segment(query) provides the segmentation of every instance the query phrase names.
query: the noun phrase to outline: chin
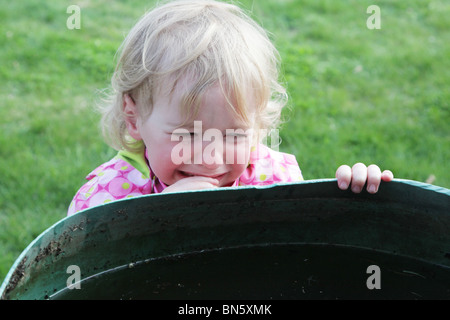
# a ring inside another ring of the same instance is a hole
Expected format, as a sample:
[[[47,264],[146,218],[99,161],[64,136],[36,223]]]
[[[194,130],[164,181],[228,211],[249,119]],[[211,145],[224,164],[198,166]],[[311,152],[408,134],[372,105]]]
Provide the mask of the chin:
[[[225,182],[220,182],[219,187],[230,187],[234,184],[235,180],[231,181]]]

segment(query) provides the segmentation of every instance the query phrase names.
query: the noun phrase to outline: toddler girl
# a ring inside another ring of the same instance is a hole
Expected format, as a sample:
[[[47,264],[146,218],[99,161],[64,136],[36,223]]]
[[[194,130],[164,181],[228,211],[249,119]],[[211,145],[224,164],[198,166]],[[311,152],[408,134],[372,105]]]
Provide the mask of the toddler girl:
[[[220,2],[199,0],[195,1],[174,1],[158,7],[148,13],[136,24],[122,44],[120,57],[112,80],[112,93],[110,101],[103,108],[102,126],[105,136],[118,153],[116,157],[100,166],[87,176],[88,182],[78,191],[70,205],[67,215],[111,201],[145,194],[226,187],[270,184],[304,180],[294,156],[271,149],[261,143],[279,123],[281,111],[288,99],[285,90],[278,82],[279,55],[263,29],[236,6]],[[353,192],[360,192],[367,181],[367,191],[376,193],[381,180],[389,181],[393,179],[391,171],[382,172],[374,165],[367,167],[360,163],[351,168],[345,165],[337,169],[336,176],[339,188],[346,189],[351,185]]]

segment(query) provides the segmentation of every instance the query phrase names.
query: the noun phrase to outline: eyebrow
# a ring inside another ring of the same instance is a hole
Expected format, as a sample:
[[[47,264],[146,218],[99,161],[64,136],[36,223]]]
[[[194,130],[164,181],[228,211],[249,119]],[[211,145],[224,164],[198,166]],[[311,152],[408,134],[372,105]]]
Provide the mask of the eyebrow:
[[[194,122],[189,122],[181,123],[169,122],[168,124],[173,130],[180,129],[186,129],[191,130],[189,129],[194,129]]]
[[[171,130],[174,131],[178,129],[185,129],[189,131],[194,130],[195,128],[194,121],[190,122],[180,123],[170,122],[168,124]],[[244,122],[240,122],[239,124],[226,128],[222,131],[221,129],[220,131],[226,134],[226,130],[230,130],[237,131],[242,130],[245,132],[249,130],[254,129],[253,128]],[[205,129],[202,126],[202,131],[204,131],[213,128],[209,128]],[[218,127],[213,129],[218,129],[219,131]],[[197,120],[195,121],[199,121],[201,120]]]

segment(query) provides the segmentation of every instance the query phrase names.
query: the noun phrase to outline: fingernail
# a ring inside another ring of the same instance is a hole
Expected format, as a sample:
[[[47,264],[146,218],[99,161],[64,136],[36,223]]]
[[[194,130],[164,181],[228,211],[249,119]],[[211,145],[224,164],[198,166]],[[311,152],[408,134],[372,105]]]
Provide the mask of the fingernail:
[[[352,192],[356,193],[360,193],[361,192],[361,188],[358,186],[353,186],[352,188]]]
[[[348,184],[345,182],[340,182],[339,184],[339,188],[343,190],[346,190],[348,188]]]
[[[367,189],[369,193],[376,193],[377,189],[376,191],[376,186],[372,184],[370,185],[369,185]]]

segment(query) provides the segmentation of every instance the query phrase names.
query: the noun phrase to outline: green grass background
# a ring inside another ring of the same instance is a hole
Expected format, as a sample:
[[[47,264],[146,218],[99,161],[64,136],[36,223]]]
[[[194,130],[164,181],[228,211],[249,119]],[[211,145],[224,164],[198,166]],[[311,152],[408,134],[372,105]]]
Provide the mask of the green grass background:
[[[338,164],[359,162],[376,163],[383,169],[391,169],[396,177],[424,181],[434,175],[434,184],[450,188],[450,173],[448,165],[450,145],[449,125],[450,119],[450,5],[449,1],[399,0],[270,0],[258,1],[244,0],[240,3],[268,30],[283,59],[283,78],[290,95],[290,108],[283,114],[287,120],[280,132],[283,141],[279,150],[296,154],[306,180],[333,177]],[[100,91],[108,86],[114,66],[114,56],[125,35],[142,14],[153,5],[154,1],[59,0],[51,1],[26,0],[22,1],[3,1],[0,9],[0,282],[4,278],[14,261],[26,246],[44,230],[63,217],[74,194],[84,181],[85,175],[115,154],[103,141],[98,128],[99,115],[91,111]],[[71,3],[81,7],[81,30],[70,30],[66,28],[67,8]],[[381,30],[370,30],[366,27],[367,7],[376,3],[381,9]]]

